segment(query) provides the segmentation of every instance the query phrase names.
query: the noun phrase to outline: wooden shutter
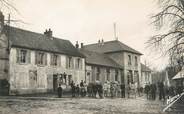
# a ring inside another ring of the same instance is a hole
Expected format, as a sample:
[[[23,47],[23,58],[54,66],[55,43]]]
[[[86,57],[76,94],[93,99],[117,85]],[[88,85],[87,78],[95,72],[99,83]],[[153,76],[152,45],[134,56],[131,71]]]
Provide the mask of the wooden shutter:
[[[31,51],[27,50],[27,54],[26,57],[27,55],[26,59],[26,63],[31,63]]]
[[[38,52],[35,52],[35,64],[38,64]]]
[[[16,55],[17,61],[15,62],[19,63],[20,61],[20,50],[18,49],[16,49]]]
[[[69,68],[69,57],[66,56],[66,68]]]
[[[44,53],[44,60],[45,64],[43,65],[47,65],[47,53]]]
[[[57,66],[61,66],[61,57],[62,56],[58,55],[57,60]]]

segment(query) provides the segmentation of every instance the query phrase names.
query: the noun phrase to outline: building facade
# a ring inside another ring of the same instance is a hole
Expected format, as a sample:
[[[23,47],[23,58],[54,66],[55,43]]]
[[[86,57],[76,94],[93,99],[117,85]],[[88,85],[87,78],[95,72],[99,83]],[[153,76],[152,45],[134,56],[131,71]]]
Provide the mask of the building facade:
[[[80,81],[85,79],[85,59],[83,55],[74,47],[70,41],[57,38],[53,37],[50,29],[45,31],[44,34],[37,33],[17,28],[3,25],[1,27],[1,32],[0,43],[2,48],[0,50],[1,54],[0,61],[1,65],[0,72],[0,79],[8,81],[10,86],[9,89],[9,93],[17,95],[18,94],[26,94],[46,92],[55,91],[57,90],[58,84],[62,84],[63,88],[67,88],[72,80],[76,83],[80,83]],[[3,16],[1,13],[1,17]]]
[[[120,83],[124,80],[123,73],[123,67],[122,67],[113,60],[104,54],[90,51],[83,49],[81,49],[80,51],[84,56],[85,54],[86,60],[86,82],[89,83],[95,83],[96,81],[100,81],[102,84],[106,82],[113,82]]]
[[[139,52],[128,46],[117,40],[105,42],[104,43],[102,39],[101,43],[100,40],[98,43],[86,45],[83,48],[86,50],[93,51],[99,53],[105,54],[106,56],[110,58],[122,67],[122,72],[121,74],[123,78],[121,79],[121,83],[124,83],[127,88],[128,84],[137,84],[137,86],[140,86],[141,71],[140,56],[143,55]]]

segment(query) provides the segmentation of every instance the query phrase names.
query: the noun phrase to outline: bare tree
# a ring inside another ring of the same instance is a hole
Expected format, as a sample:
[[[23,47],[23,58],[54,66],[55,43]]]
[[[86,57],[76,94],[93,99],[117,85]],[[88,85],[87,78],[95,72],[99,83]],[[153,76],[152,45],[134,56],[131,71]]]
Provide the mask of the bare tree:
[[[14,6],[12,0],[0,0],[0,6],[1,10],[4,9],[8,10],[15,11],[18,13],[18,11]]]
[[[152,37],[148,40],[148,46],[155,49],[165,55],[169,55],[172,64],[174,60],[175,61],[181,65],[181,61],[183,63],[184,42],[184,0],[159,0],[159,4],[161,7],[161,11],[156,14],[157,15],[152,16],[153,22],[153,23],[157,28],[159,31],[163,31],[163,32]],[[167,29],[165,29],[166,27],[167,25]],[[164,28],[165,30],[162,29]]]

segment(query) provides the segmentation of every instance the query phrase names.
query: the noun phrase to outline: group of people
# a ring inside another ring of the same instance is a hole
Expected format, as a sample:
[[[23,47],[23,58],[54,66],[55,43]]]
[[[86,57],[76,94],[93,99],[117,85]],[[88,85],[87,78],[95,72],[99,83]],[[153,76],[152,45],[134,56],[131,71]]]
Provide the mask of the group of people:
[[[156,84],[148,84],[146,85],[144,90],[147,96],[147,99],[155,100],[157,95],[158,95],[159,100],[164,100],[165,102],[165,100],[174,96],[181,93],[182,89],[178,88],[180,87],[175,87],[171,86],[169,87],[165,86],[163,82],[159,82]]]
[[[108,97],[112,98],[115,97],[120,97],[125,98],[125,91],[127,91],[128,98],[129,98],[131,93],[136,96],[137,93],[140,96],[143,92],[144,91],[147,97],[147,99],[151,100],[155,100],[158,93],[159,100],[164,100],[167,98],[165,97],[177,95],[176,94],[178,90],[181,93],[179,90],[174,89],[174,87],[166,87],[163,82],[159,82],[156,84],[148,84],[144,87],[146,88],[138,88],[135,83],[128,84],[127,88],[126,86],[125,88],[125,84],[121,84],[118,82],[111,82],[107,81],[103,84],[99,81],[94,82],[96,83],[91,83],[87,84],[85,81],[81,80],[80,84],[76,84],[72,81],[70,84],[71,90],[70,94],[71,92],[72,97],[83,97],[87,96],[93,98],[97,98],[97,97],[101,98]],[[61,86],[62,85],[59,85],[58,90],[58,97],[62,97],[63,90]]]
[[[124,98],[125,96],[125,85],[123,84],[118,83],[120,82],[110,82],[106,81],[103,85],[100,81],[96,81],[95,83],[91,83],[87,84],[85,81],[81,80],[80,84],[76,84],[72,81],[70,84],[71,89],[71,93],[72,97],[84,97],[86,96],[94,98],[100,97],[98,98],[108,97],[112,97],[110,98],[116,97],[120,97]],[[62,97],[63,90],[61,86],[62,85],[59,85],[58,90],[58,97]]]

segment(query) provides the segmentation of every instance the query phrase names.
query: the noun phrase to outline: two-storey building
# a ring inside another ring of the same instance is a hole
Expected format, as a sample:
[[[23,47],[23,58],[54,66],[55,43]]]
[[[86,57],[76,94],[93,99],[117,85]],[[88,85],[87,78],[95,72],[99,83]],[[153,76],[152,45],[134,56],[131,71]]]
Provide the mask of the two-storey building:
[[[82,48],[81,47],[80,51],[84,56],[85,54],[86,59],[85,64],[86,62],[86,82],[89,83],[96,83],[94,82],[99,81],[103,84],[105,82],[115,82],[120,83],[124,80],[121,80],[123,75],[123,67],[118,64],[112,59],[106,55],[102,53],[98,53],[93,51],[89,51]]]
[[[104,42],[103,43],[103,39],[100,43],[100,40],[98,43],[86,45],[83,48],[86,50],[91,51],[104,54],[108,57],[110,58],[118,64],[123,68],[121,77],[122,83],[125,83],[125,87],[126,86],[131,83],[137,83],[138,86],[140,86],[141,67],[140,60],[141,53],[128,46],[121,42],[117,40],[110,41]]]
[[[1,12],[0,16],[1,18],[1,26],[0,42],[1,46],[0,51],[1,52],[0,57],[0,61],[1,65],[0,70],[0,79],[2,80],[7,79],[10,85],[9,92],[11,94],[23,94],[36,93],[52,91],[56,91],[59,83],[66,86],[69,85],[72,80],[76,83],[80,83],[80,81],[85,79],[85,59],[83,55],[74,47],[70,41],[58,38],[52,36],[52,32],[50,29],[45,31],[43,34],[33,32],[17,28],[4,25],[4,17]]]

